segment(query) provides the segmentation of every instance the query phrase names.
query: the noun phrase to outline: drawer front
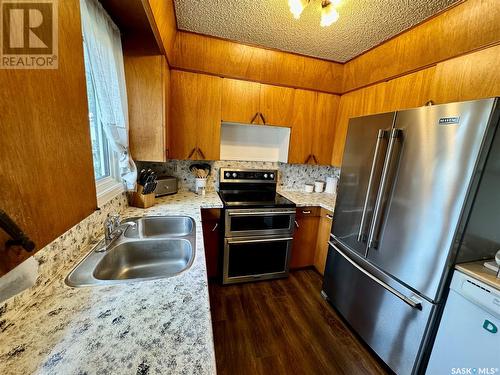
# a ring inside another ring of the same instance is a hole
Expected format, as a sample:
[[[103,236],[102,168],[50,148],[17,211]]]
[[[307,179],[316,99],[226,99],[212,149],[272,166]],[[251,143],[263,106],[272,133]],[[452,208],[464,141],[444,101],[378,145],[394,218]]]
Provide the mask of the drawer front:
[[[314,216],[320,216],[321,214],[321,208],[316,206],[308,206],[304,207],[297,207],[296,210],[296,215],[297,217]]]

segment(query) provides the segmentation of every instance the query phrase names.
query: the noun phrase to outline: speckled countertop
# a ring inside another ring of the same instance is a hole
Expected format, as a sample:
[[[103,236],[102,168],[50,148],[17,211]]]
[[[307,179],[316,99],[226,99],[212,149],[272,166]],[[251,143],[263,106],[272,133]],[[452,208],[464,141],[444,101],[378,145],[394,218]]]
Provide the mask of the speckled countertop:
[[[294,202],[298,207],[313,206],[318,206],[333,212],[335,207],[336,194],[320,193],[308,193],[296,191],[279,191],[279,193]]]
[[[12,310],[0,311],[0,374],[212,374],[216,372],[200,211],[200,207],[207,208],[223,207],[217,193],[208,193],[205,197],[196,196],[192,193],[182,192],[175,195],[159,199],[157,204],[149,209],[125,208],[123,217],[150,215],[187,214],[195,219],[197,236],[195,260],[191,268],[176,277],[103,287],[69,288],[64,283],[65,276],[91,248],[85,247],[78,258],[70,262],[25,304]]]

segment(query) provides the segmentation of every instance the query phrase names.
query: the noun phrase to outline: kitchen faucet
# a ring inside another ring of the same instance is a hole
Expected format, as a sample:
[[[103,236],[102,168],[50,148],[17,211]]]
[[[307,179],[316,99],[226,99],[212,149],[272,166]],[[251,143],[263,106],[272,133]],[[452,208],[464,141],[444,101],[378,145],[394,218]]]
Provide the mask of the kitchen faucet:
[[[104,222],[104,240],[101,241],[100,244],[95,251],[98,252],[103,252],[109,250],[112,244],[122,235],[124,231],[121,227],[125,226],[136,227],[137,224],[135,222],[131,221],[120,223],[120,214],[114,214],[107,217]]]

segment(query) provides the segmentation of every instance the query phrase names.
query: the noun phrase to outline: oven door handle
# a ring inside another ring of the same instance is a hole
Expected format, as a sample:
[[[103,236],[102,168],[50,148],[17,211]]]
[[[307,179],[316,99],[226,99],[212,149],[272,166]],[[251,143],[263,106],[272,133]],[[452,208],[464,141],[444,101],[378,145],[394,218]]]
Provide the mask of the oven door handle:
[[[269,242],[284,241],[288,241],[293,240],[293,237],[283,237],[285,238],[280,238],[262,239],[242,240],[227,240],[227,243],[230,244],[236,244],[255,243]]]
[[[228,212],[229,217],[230,216],[253,216],[272,215],[288,215],[295,214],[295,211],[261,211],[259,212]]]

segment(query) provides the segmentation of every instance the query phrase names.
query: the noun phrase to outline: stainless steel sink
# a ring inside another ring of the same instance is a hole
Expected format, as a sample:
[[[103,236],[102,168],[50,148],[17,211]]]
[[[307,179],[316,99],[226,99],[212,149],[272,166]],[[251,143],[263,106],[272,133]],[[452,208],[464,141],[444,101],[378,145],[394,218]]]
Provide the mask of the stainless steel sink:
[[[137,225],[133,227],[128,227],[125,233],[125,237],[134,238],[140,237],[147,238],[178,237],[187,236],[193,233],[194,225],[194,221],[191,217],[185,216],[151,216],[149,217],[135,218],[127,220],[127,222],[135,222]]]
[[[65,281],[67,285],[75,287],[105,285],[171,277],[179,274],[188,269],[193,264],[195,253],[195,228],[193,219],[186,216],[164,216],[162,217],[148,217],[126,220],[127,222],[134,221],[139,225],[128,227],[122,235],[104,252],[95,251],[103,246],[98,244],[68,275]]]
[[[118,245],[106,253],[104,257],[100,260],[95,269],[93,275],[96,279],[103,280],[121,280],[143,278],[160,277],[167,274],[174,275],[186,269],[192,257],[193,250],[189,241],[185,239],[176,239],[162,240],[156,239],[154,240],[145,240],[125,242]]]

